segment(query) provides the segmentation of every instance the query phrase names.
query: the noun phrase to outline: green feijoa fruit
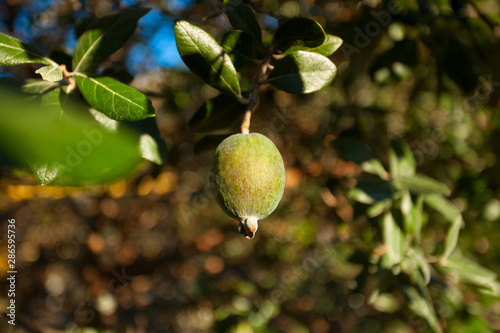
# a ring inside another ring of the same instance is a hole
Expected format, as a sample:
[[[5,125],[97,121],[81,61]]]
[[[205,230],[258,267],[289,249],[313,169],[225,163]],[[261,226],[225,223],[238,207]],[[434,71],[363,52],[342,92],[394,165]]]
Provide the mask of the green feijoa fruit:
[[[280,153],[272,141],[263,135],[255,132],[250,134],[234,134],[222,141],[216,150],[211,164],[210,185],[218,204],[226,214],[235,219],[239,220],[239,232],[249,239],[253,238],[258,228],[258,222],[272,213],[275,209],[283,196],[285,181],[285,170],[283,160]]]

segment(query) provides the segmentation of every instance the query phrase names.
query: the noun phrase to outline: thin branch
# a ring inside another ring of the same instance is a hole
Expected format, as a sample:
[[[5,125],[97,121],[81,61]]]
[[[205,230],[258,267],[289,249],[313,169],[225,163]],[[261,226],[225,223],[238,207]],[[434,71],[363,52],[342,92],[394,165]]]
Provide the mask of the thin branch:
[[[264,80],[266,73],[271,61],[275,45],[274,42],[268,47],[265,54],[259,67],[258,72],[255,77],[251,91],[251,95],[248,99],[248,103],[244,118],[241,125],[241,132],[244,134],[248,134],[249,132],[250,123],[253,110],[258,102],[259,89],[261,85]]]

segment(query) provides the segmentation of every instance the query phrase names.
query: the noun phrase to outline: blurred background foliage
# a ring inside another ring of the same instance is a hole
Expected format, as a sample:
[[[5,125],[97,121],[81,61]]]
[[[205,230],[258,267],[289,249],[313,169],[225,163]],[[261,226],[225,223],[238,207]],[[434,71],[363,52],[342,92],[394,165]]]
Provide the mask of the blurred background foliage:
[[[333,58],[340,71],[332,86],[311,95],[291,95],[265,86],[250,130],[268,135],[281,151],[287,168],[285,196],[275,213],[261,223],[257,237],[249,242],[236,232],[236,223],[225,216],[212,199],[207,182],[211,151],[196,143],[202,137],[188,127],[189,120],[206,99],[216,96],[216,91],[187,71],[176,50],[173,29],[175,19],[186,19],[219,37],[231,28],[219,1],[197,0],[148,1],[0,0],[0,30],[28,42],[61,63],[66,63],[79,35],[89,20],[129,6],[144,5],[154,8],[139,21],[139,28],[132,40],[99,68],[148,94],[157,112],[156,120],[169,148],[167,162],[161,167],[145,163],[135,175],[114,184],[84,188],[40,186],[30,172],[14,169],[2,163],[0,183],[0,212],[4,233],[7,218],[16,218],[18,280],[16,297],[18,323],[15,332],[198,332],[431,332],[429,323],[411,311],[402,287],[405,282],[377,263],[384,251],[379,219],[368,218],[367,207],[347,197],[347,193],[366,179],[358,162],[343,158],[333,144],[349,137],[365,143],[372,154],[387,165],[391,143],[406,141],[415,158],[418,173],[440,180],[451,189],[450,199],[462,214],[465,222],[457,244],[463,255],[500,274],[500,192],[499,147],[500,67],[496,65],[500,55],[500,5],[497,0],[447,1],[406,0],[324,1],[318,0],[260,1],[261,8],[287,17],[306,16],[318,21],[327,32],[341,37],[345,42]],[[441,327],[447,332],[492,332],[500,330],[500,301],[497,295],[477,294],[476,288],[432,269],[429,293]],[[443,247],[447,226],[432,210],[424,210],[421,247],[427,254]],[[0,68],[2,85],[13,86],[22,78],[34,77],[32,65]],[[262,12],[259,16],[265,36],[277,26],[277,20]],[[6,258],[6,238],[0,240],[1,257]],[[347,151],[358,152],[360,145],[348,144]],[[8,300],[4,291],[0,296],[2,310]],[[11,328],[2,320],[1,332]],[[386,290],[374,298],[376,289]]]

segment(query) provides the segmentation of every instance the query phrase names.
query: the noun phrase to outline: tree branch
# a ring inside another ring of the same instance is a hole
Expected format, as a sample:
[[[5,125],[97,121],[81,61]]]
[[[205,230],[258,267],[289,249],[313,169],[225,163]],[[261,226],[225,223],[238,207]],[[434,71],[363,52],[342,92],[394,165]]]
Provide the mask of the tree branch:
[[[269,47],[268,47],[260,65],[257,73],[254,79],[250,97],[248,99],[248,103],[244,118],[241,125],[241,133],[248,134],[249,132],[250,123],[253,110],[258,102],[259,89],[262,83],[263,82],[273,54],[275,45],[273,41]]]

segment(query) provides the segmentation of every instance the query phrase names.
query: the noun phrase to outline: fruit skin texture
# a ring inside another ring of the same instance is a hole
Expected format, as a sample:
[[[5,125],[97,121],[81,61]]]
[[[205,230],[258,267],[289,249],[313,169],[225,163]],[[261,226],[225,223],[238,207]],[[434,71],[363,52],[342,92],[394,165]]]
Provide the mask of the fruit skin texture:
[[[210,181],[211,189],[219,205],[227,215],[240,221],[239,231],[249,239],[254,236],[258,226],[258,222],[272,213],[279,203],[283,195],[285,179],[285,170],[283,160],[278,150],[272,141],[263,135],[258,133],[249,134],[235,134],[223,140],[216,150],[211,165]]]

